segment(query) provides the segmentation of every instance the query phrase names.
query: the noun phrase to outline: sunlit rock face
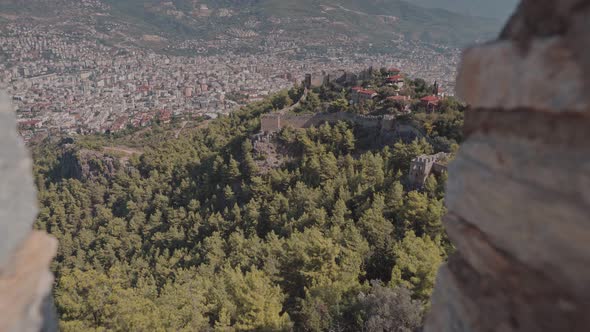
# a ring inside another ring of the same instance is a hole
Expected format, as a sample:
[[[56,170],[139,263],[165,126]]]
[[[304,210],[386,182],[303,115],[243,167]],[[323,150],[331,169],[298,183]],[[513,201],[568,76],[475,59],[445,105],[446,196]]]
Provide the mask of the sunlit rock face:
[[[458,251],[440,270],[425,331],[590,331],[590,216],[590,61],[590,0],[524,0],[497,41],[465,51],[457,82],[457,94],[471,106],[465,118],[465,133],[468,138],[449,170],[446,201],[449,212],[445,219],[447,231]]]
[[[17,134],[15,116],[5,97],[1,97],[0,102],[0,331],[56,331],[57,321],[54,314],[51,298],[51,290],[53,283],[53,277],[49,270],[49,265],[57,250],[57,241],[42,232],[32,232],[32,228],[37,212],[37,206],[32,171],[32,163],[24,145]]]

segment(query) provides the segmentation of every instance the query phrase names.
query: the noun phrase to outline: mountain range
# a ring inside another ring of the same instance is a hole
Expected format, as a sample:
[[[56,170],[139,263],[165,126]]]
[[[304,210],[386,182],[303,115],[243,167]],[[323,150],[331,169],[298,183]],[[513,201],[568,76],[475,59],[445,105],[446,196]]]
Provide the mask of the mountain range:
[[[461,46],[491,38],[499,31],[502,21],[496,18],[485,18],[472,16],[437,8],[426,8],[428,1],[424,0],[408,2],[400,0],[193,0],[95,0],[82,3],[72,0],[0,0],[0,11],[28,15],[53,16],[65,15],[76,7],[89,18],[93,11],[101,13],[99,23],[105,22],[105,16],[117,22],[123,22],[132,26],[139,32],[160,35],[170,38],[218,39],[228,37],[251,38],[262,37],[281,32],[283,38],[302,39],[311,43],[320,44],[346,42],[373,43],[387,43],[398,38],[453,46]]]
[[[501,20],[507,20],[517,5],[518,0],[436,0],[405,0],[412,3],[427,8],[434,8],[443,9],[454,12],[471,16],[487,17],[494,18]]]

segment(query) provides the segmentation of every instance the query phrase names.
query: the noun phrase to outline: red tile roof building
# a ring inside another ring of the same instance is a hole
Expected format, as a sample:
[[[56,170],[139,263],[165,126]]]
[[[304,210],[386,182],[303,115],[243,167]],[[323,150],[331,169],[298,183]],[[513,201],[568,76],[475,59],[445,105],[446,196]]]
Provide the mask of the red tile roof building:
[[[378,94],[375,90],[365,89],[361,87],[353,87],[352,90],[352,99],[353,103],[357,104],[367,100],[370,100],[377,96]]]
[[[388,69],[388,73],[392,75],[396,75],[400,73],[401,71],[402,70],[394,67],[392,67]]]
[[[425,107],[428,112],[432,112],[437,110],[439,106],[441,99],[434,95],[430,95],[432,96],[428,96],[421,98],[421,104]]]

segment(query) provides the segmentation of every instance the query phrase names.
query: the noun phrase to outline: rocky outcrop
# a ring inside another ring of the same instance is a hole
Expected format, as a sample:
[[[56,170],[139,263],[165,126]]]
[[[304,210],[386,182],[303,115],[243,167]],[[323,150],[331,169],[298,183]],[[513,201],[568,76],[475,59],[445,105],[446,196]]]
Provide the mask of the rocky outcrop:
[[[105,177],[110,179],[114,177],[121,164],[117,158],[98,151],[77,148],[73,145],[66,145],[62,147],[62,152],[59,161],[57,172],[60,178],[74,178],[82,181]]]
[[[2,102],[0,96],[0,331],[15,332],[26,331],[57,331],[57,324],[51,298],[51,292],[53,277],[49,270],[49,265],[57,250],[57,241],[42,232],[32,232],[32,227],[37,212],[35,192],[32,173],[32,163],[24,146],[17,133],[14,113],[6,102]]]
[[[471,107],[465,118],[466,141],[449,169],[446,202],[449,212],[444,221],[448,233],[458,251],[440,270],[425,331],[590,331],[590,218],[590,93],[590,0],[524,0],[498,41],[466,51],[458,78],[457,92]]]

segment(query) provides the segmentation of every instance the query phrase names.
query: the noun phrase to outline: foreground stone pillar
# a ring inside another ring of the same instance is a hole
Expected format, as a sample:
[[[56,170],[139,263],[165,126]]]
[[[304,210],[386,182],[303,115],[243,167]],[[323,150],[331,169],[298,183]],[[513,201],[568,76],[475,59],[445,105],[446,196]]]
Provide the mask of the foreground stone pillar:
[[[5,99],[0,96],[0,331],[14,332],[57,331],[57,320],[55,316],[51,299],[51,291],[53,283],[53,277],[49,270],[49,265],[57,250],[57,241],[42,232],[33,232],[32,228],[37,212],[37,204],[32,172],[32,164],[25,147],[17,134],[15,115]]]
[[[425,331],[590,331],[590,0],[524,0],[497,42],[465,51],[457,83],[457,94],[471,106],[465,118],[465,133],[468,138],[450,168],[446,202],[449,212],[444,222],[457,251],[440,270]]]

